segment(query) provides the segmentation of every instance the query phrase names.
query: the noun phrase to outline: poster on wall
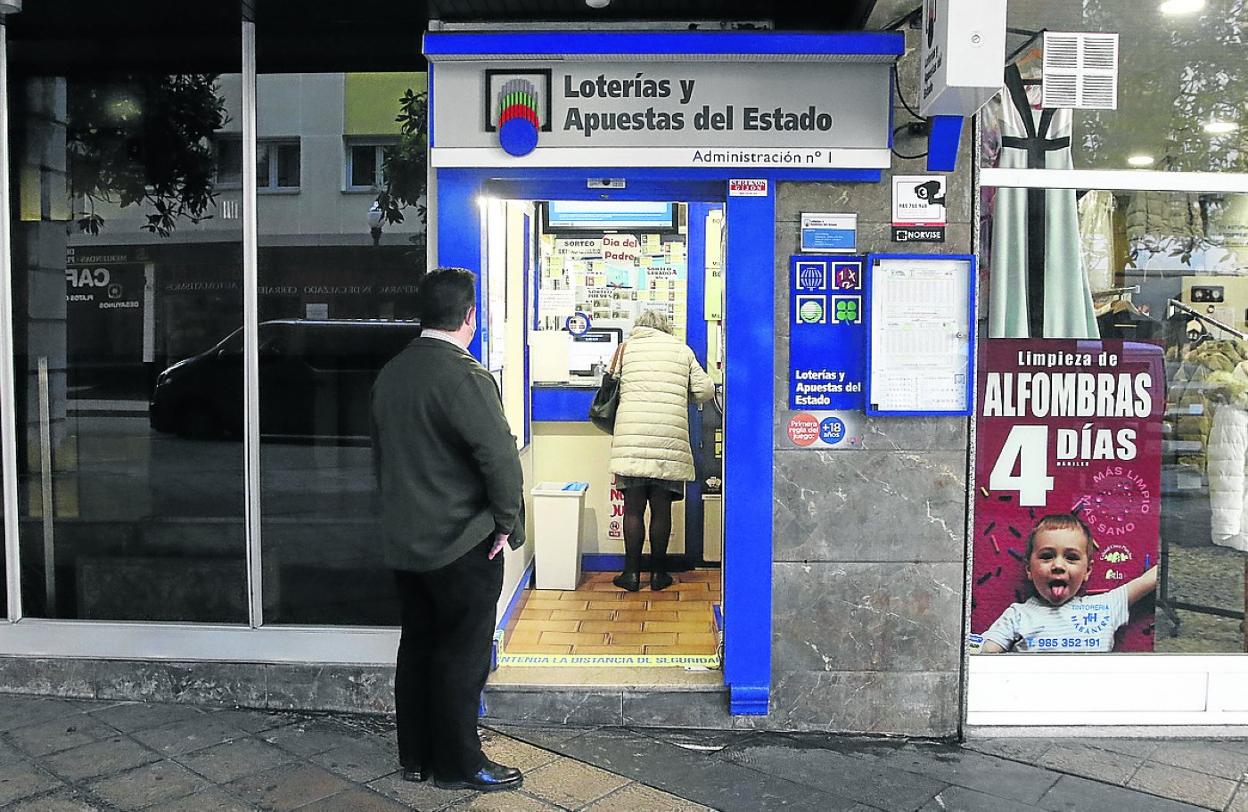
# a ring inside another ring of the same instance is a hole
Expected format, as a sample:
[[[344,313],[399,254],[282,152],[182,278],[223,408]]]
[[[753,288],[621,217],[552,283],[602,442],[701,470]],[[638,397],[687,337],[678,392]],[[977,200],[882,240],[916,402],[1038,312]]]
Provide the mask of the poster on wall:
[[[864,258],[859,256],[816,255],[794,255],[790,257],[791,285],[789,352],[789,408],[795,410],[862,410],[865,400],[866,342],[867,338],[863,308]]]
[[[975,478],[975,524],[970,647],[972,652],[1152,652],[1160,524],[1160,469],[1165,376],[1162,346],[1141,342],[1050,339],[1032,340],[999,339],[984,342],[980,363]]]

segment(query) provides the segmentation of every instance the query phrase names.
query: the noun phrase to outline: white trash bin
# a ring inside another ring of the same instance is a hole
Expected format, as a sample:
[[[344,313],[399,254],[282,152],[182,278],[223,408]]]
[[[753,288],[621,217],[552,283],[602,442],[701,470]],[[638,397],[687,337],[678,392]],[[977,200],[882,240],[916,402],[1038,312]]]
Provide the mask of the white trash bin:
[[[533,489],[535,577],[537,589],[575,590],[579,584],[581,573],[582,513],[588,482],[541,482]]]

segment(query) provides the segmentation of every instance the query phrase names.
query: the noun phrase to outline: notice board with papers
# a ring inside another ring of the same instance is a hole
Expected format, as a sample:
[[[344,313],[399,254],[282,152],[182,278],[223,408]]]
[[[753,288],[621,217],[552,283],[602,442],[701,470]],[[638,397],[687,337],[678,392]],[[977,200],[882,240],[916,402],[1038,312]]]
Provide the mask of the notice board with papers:
[[[925,255],[883,254],[869,256],[868,291],[869,331],[867,413],[874,415],[967,415],[971,414],[974,355],[974,300],[975,258],[970,255]]]

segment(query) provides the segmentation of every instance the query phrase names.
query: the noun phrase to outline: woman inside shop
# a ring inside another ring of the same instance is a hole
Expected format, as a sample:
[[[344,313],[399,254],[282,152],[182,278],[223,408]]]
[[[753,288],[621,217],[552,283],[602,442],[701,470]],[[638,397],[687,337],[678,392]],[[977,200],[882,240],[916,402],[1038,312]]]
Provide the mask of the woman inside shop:
[[[674,582],[667,570],[666,553],[671,533],[673,502],[684,498],[684,483],[696,478],[689,438],[688,403],[708,401],[714,394],[714,384],[695,358],[694,352],[674,335],[668,316],[659,310],[646,310],[637,318],[628,340],[618,349],[610,367],[620,375],[620,397],[613,435],[610,470],[624,496],[624,517],[625,567],[613,580],[615,585],[630,592],[640,589],[641,554],[645,538],[645,511],[650,508],[651,573],[650,588],[658,591]]]

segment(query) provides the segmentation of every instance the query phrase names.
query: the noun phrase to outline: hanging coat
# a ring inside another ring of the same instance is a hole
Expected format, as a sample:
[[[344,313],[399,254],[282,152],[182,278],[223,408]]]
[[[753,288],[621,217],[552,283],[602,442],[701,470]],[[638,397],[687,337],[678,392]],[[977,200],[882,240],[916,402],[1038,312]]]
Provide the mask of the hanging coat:
[[[1076,198],[1073,190],[999,188],[995,195],[990,280],[990,337],[1034,338],[1099,338],[1087,274],[1082,259]],[[1069,169],[1072,165],[1070,143],[1072,115],[1068,109],[1033,110],[1017,66],[1006,67],[1006,91],[1002,97],[1002,148],[998,166],[1005,168]]]
[[[1248,552],[1248,413],[1244,397],[1248,390],[1248,376],[1242,363],[1233,373],[1215,373],[1212,377],[1223,401],[1216,407],[1209,436],[1208,457],[1209,492],[1211,507],[1211,540],[1216,544]]]

